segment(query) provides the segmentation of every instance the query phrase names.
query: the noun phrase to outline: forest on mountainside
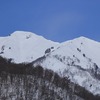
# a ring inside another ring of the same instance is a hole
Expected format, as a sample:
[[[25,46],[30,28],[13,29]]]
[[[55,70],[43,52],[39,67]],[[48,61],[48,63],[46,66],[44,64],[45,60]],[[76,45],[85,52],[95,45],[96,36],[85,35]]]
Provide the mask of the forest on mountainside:
[[[97,95],[95,96],[84,88],[70,81],[68,77],[60,77],[57,73],[52,71],[53,70],[45,69],[39,65],[35,67],[34,67],[32,63],[24,63],[16,64],[12,62],[11,63],[11,59],[6,59],[0,56],[0,100],[100,100],[100,96]]]

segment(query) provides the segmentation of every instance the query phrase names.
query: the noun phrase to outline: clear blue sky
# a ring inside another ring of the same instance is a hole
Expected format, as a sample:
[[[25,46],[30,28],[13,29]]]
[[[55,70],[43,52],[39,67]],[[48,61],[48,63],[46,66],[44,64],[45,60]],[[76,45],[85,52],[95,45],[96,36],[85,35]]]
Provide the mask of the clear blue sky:
[[[100,0],[0,0],[0,36],[5,36],[17,30],[30,31],[43,36],[48,39],[55,41],[59,41],[60,42],[75,38],[81,36],[85,36],[95,40],[100,41]]]

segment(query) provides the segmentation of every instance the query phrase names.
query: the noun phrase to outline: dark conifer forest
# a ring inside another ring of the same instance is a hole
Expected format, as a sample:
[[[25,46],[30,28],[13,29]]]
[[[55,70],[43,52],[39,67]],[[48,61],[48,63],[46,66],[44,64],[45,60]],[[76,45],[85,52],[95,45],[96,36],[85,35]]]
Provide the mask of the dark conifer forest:
[[[100,100],[100,96],[96,95],[95,96],[91,93],[85,89],[85,88],[71,82],[68,77],[62,77],[60,76],[56,73],[51,70],[47,69],[45,69],[41,66],[39,65],[35,67],[34,67],[32,63],[26,63],[16,64],[11,62],[11,59],[6,59],[2,57],[0,57],[0,100]]]

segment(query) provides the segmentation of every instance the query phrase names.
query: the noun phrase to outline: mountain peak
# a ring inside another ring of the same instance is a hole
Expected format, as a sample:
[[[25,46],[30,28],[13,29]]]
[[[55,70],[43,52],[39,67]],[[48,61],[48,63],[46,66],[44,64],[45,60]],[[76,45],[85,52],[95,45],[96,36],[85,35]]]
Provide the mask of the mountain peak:
[[[75,43],[79,42],[77,43],[84,42],[98,42],[96,41],[95,41],[89,38],[82,36],[75,38],[74,39],[63,42],[62,44],[70,43],[74,42]]]
[[[72,40],[80,40],[91,41],[98,42],[99,44],[99,42],[91,38],[83,36],[81,36]]]
[[[77,38],[84,39],[90,39],[84,36],[80,36],[80,37]]]
[[[9,59],[10,58],[14,59],[14,62],[18,63],[25,62],[29,62],[33,61],[42,56],[45,54],[45,50],[48,48],[53,47],[56,45],[58,45],[58,43],[48,40],[41,36],[35,34],[31,32],[21,31],[16,31],[14,32],[9,36],[6,38],[5,36],[2,40],[1,38],[0,45],[0,49],[1,47],[0,54],[1,55]]]
[[[16,31],[12,33],[11,36],[12,37],[18,38],[21,39],[25,39],[26,38],[27,39],[32,38],[36,40],[39,39],[46,40],[48,40],[43,37],[44,36],[38,35],[36,34],[31,32],[25,31]]]
[[[31,32],[25,31],[16,31],[12,33],[11,36],[24,36],[31,35],[38,36],[36,34]]]
[[[81,36],[75,39],[82,40],[93,40],[89,38],[84,36]]]

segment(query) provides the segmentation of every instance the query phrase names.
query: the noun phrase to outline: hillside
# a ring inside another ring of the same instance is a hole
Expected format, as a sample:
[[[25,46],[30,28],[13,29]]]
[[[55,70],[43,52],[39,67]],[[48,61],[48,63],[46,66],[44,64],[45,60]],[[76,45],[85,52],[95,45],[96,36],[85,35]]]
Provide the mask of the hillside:
[[[4,72],[5,73],[9,76],[6,77],[7,84],[11,84],[11,88],[14,87],[15,83],[16,80],[20,80],[20,78],[18,78],[19,74],[21,75],[22,79],[22,81],[24,81],[23,75],[32,78],[33,75],[33,79],[28,79],[30,80],[34,80],[34,77],[38,77],[37,78],[37,83],[40,87],[40,83],[44,80],[42,76],[45,75],[45,83],[44,86],[50,85],[52,89],[50,91],[52,90],[54,92],[53,88],[55,87],[57,89],[55,93],[56,95],[55,94],[56,100],[59,95],[60,97],[58,97],[63,99],[57,99],[60,100],[68,100],[65,98],[69,98],[69,100],[73,98],[72,100],[77,100],[78,97],[79,99],[80,100],[99,100],[100,92],[100,52],[99,54],[100,48],[100,43],[82,36],[82,37],[77,38],[72,40],[66,41],[62,43],[54,42],[50,40],[48,40],[43,37],[30,32],[18,31],[15,32],[6,37],[0,37],[0,55],[1,59],[0,66],[0,70],[3,75],[5,76]],[[38,75],[36,72],[36,76],[34,76],[35,71],[34,71],[37,66],[41,66],[38,70]],[[14,76],[15,77],[13,83],[9,83],[11,78],[9,75]],[[42,75],[40,70],[39,69],[45,70],[43,71],[48,74],[46,76],[42,71]],[[61,87],[62,95],[57,92]],[[34,99],[28,99],[31,100],[41,100],[36,98]],[[63,78],[65,80],[62,84],[61,82]],[[26,90],[22,90],[22,86],[21,88],[21,92],[25,91]],[[3,77],[1,73],[1,80],[2,80],[2,76]],[[49,100],[55,100],[53,98]],[[66,86],[69,88],[71,89],[67,89]],[[63,98],[61,95],[65,96]],[[74,97],[75,95],[76,99],[74,99]],[[23,98],[25,99],[23,100],[29,100],[27,99]],[[52,79],[53,80],[55,81],[53,83]],[[26,77],[25,81],[27,81]],[[6,85],[2,86],[5,87],[5,86]],[[28,87],[23,88],[24,89]],[[80,88],[80,90],[77,89]],[[92,97],[92,99],[89,98]],[[24,84],[23,82],[21,83]],[[65,85],[64,87],[62,86]]]

